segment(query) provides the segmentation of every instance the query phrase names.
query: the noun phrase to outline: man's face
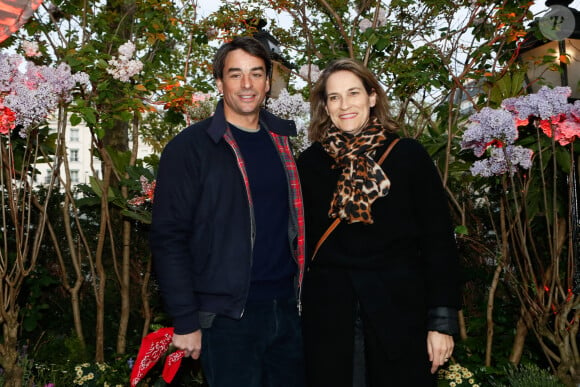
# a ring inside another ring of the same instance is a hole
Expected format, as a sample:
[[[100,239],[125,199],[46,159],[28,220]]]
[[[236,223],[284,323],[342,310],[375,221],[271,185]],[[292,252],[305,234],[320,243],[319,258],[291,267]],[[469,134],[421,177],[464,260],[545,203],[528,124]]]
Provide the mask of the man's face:
[[[218,91],[223,95],[224,101],[224,109],[226,120],[234,125],[238,125],[244,127],[250,121],[257,120],[260,108],[270,87],[265,65],[264,61],[260,58],[253,56],[241,49],[232,50],[226,57],[223,73],[223,78],[217,80]]]

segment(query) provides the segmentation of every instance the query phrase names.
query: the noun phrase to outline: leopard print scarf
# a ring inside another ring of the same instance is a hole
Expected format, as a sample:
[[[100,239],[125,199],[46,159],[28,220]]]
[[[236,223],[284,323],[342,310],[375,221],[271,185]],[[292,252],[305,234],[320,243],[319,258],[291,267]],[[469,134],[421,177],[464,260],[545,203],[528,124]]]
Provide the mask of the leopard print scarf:
[[[334,168],[342,168],[342,174],[338,180],[329,211],[329,217],[334,218],[340,217],[341,219],[350,223],[360,222],[372,224],[371,205],[379,197],[387,196],[390,186],[390,181],[382,169],[374,160],[377,149],[384,145],[386,138],[386,132],[381,124],[374,118],[369,125],[356,135],[347,134],[332,125],[327,132],[322,144],[327,153],[335,159]]]

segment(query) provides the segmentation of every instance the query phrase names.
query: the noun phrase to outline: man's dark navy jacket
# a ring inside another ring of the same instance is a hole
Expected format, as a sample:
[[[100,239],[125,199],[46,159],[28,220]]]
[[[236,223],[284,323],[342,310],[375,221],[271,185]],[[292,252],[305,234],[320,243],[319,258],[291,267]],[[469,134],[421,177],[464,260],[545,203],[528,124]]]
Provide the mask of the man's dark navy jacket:
[[[227,125],[223,110],[223,102],[220,101],[213,116],[185,129],[169,142],[161,156],[156,183],[150,239],[155,272],[165,306],[173,321],[176,334],[190,333],[200,328],[198,313],[203,312],[240,318],[243,312],[250,284],[254,232],[253,216],[240,163],[231,144],[226,141]],[[260,124],[274,136],[289,136],[297,134],[294,121],[283,120],[262,109],[260,113]],[[302,209],[291,206],[289,234],[291,245],[296,247],[299,227],[297,218]]]

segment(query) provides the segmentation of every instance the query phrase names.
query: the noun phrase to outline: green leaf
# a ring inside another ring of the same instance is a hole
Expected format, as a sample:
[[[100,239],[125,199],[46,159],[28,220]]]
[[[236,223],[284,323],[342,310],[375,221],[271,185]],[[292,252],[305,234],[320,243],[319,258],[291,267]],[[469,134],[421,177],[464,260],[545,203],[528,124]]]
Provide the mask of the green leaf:
[[[459,225],[455,227],[455,233],[461,235],[469,235],[468,228],[464,225]]]
[[[81,117],[75,114],[72,114],[70,118],[70,123],[72,126],[76,126],[80,124],[82,121]]]
[[[108,153],[111,158],[114,167],[117,172],[121,174],[125,172],[130,163],[131,151],[118,151],[113,148],[108,146],[106,148]]]
[[[101,188],[100,181],[98,181],[95,177],[91,176],[89,179],[90,183],[90,185],[94,193],[100,198],[102,198],[103,193]],[[115,199],[115,195],[111,187],[108,188],[108,193],[107,198],[109,202]]]
[[[572,160],[570,155],[568,151],[564,148],[558,148],[556,152],[556,160],[558,165],[565,173],[569,173],[571,168],[571,164]]]
[[[96,135],[98,139],[103,139],[105,135],[105,130],[103,128],[99,127],[98,127],[94,129]]]
[[[79,110],[85,121],[90,125],[95,125],[97,122],[96,116],[93,108],[83,108]]]
[[[149,213],[136,213],[132,211],[128,210],[124,210],[120,213],[125,216],[136,220],[146,224],[150,224],[151,222],[151,214]]]

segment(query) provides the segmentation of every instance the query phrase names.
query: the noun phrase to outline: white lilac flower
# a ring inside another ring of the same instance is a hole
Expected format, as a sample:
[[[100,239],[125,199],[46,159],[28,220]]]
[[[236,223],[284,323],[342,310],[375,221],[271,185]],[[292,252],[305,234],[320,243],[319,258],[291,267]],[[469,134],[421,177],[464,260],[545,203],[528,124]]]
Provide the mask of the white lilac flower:
[[[30,57],[38,57],[42,56],[42,54],[39,50],[38,42],[23,41],[22,46],[22,48],[25,54],[25,56]]]
[[[135,51],[135,46],[130,40],[119,47],[118,51],[120,55],[128,59],[130,59],[133,55]]]
[[[268,107],[271,112],[277,115],[290,119],[296,116],[300,116],[309,115],[309,110],[310,108],[308,102],[304,101],[301,95],[297,94],[290,94],[287,89],[283,89],[277,99],[270,99],[268,102]]]
[[[386,11],[384,8],[380,8],[379,11],[377,21],[377,25],[380,27],[386,25],[387,20]]]
[[[73,73],[73,78],[77,84],[79,84],[83,89],[87,90],[91,88],[90,78],[88,74],[83,72],[79,72],[74,74]]]
[[[361,32],[365,32],[368,29],[372,27],[372,22],[368,19],[364,18],[366,19],[362,19],[359,23],[359,28]]]
[[[108,62],[111,67],[107,68],[107,72],[112,75],[116,79],[122,82],[129,82],[131,77],[137,74],[141,71],[143,67],[143,63],[138,60],[130,60],[126,61],[113,59]]]
[[[304,79],[308,81],[309,77],[312,82],[316,82],[320,76],[321,71],[320,70],[318,66],[313,64],[309,64],[311,65],[305,65],[301,66],[299,70],[299,75]]]
[[[25,59],[19,55],[12,54],[0,53],[0,92],[5,92],[9,91],[11,86],[18,75],[19,70],[18,69],[20,65]]]
[[[310,107],[308,102],[304,101],[301,95],[297,94],[290,95],[287,89],[283,89],[277,98],[268,100],[267,108],[274,114],[286,119],[291,119],[295,121],[297,126],[297,131],[305,130],[306,126],[306,121],[308,120],[310,113]]]
[[[306,130],[310,117],[310,108],[309,103],[303,100],[302,96],[298,94],[290,95],[286,89],[283,89],[277,98],[268,100],[267,108],[274,114],[286,119],[290,119],[295,121],[298,135],[294,138],[293,143],[295,150],[300,151],[304,150],[309,145],[306,134]]]
[[[135,45],[129,41],[120,46],[118,50],[120,54],[118,58],[114,57],[108,62],[109,66],[106,71],[116,79],[122,82],[129,82],[131,78],[143,70],[143,63],[140,61],[135,59],[131,59],[135,51]]]

